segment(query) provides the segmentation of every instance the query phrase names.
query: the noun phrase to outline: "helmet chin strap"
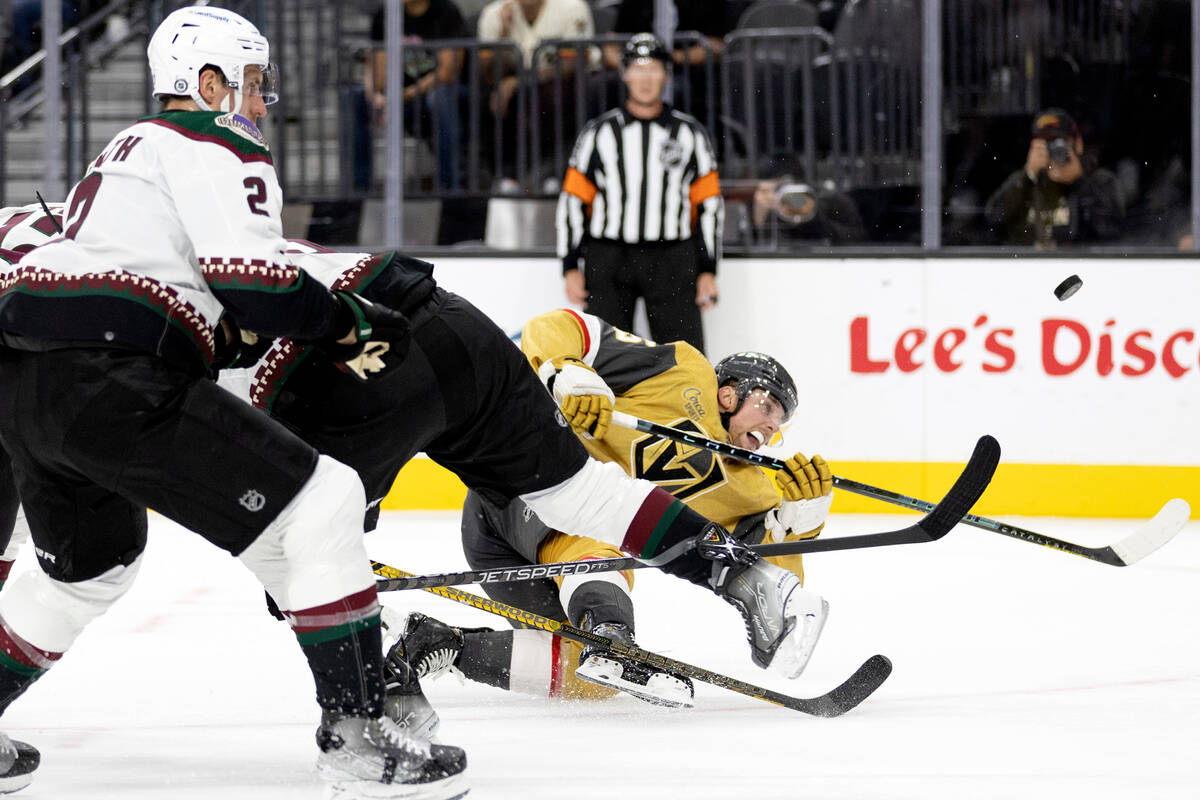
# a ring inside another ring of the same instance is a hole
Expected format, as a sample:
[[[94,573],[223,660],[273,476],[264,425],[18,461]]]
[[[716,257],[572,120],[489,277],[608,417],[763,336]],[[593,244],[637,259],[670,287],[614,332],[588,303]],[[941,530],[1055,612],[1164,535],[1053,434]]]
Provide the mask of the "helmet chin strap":
[[[232,94],[225,94],[218,109],[213,109],[205,100],[199,88],[190,96],[203,111],[218,111],[222,113],[228,113],[233,112],[241,107],[243,95],[240,83],[234,88]]]
[[[232,95],[225,95],[218,109],[213,109],[203,98],[198,92],[191,97],[203,111],[219,111],[223,113],[230,113],[241,106],[242,94],[240,89],[235,89]]]
[[[722,424],[727,433],[729,432],[731,418],[739,412],[745,401],[744,397],[738,396],[737,405],[730,411],[721,411],[719,414]]]
[[[242,106],[242,92],[240,87],[233,90],[233,95],[226,95],[221,104],[220,111],[224,113],[230,113],[234,112]]]
[[[723,427],[728,434],[729,431],[731,418],[740,411],[748,395],[748,391],[744,394],[742,393],[743,385],[725,384],[734,388],[737,403],[733,409],[729,411],[719,411],[719,416]],[[725,387],[721,386],[718,391]]]

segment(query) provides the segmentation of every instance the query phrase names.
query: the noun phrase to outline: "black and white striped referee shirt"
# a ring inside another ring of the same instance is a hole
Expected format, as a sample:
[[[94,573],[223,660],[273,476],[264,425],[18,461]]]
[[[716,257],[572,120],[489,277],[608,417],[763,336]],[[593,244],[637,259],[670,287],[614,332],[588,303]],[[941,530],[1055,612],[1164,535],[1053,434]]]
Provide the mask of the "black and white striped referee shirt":
[[[580,246],[584,236],[628,243],[685,241],[698,232],[699,272],[715,272],[719,256],[723,209],[713,147],[702,125],[692,117],[665,105],[661,114],[652,120],[640,120],[619,107],[589,121],[578,137],[565,176],[557,208],[557,250],[564,263],[564,271],[579,268]]]

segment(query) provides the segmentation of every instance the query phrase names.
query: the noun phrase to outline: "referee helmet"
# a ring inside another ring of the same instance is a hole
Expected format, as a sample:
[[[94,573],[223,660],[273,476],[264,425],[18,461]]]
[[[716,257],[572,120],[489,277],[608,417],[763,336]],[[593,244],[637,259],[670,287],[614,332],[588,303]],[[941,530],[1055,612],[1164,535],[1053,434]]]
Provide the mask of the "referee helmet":
[[[672,59],[670,54],[662,40],[653,33],[640,33],[633,36],[626,44],[624,48],[621,62],[623,68],[640,61],[655,60],[661,61],[666,68],[670,68]]]

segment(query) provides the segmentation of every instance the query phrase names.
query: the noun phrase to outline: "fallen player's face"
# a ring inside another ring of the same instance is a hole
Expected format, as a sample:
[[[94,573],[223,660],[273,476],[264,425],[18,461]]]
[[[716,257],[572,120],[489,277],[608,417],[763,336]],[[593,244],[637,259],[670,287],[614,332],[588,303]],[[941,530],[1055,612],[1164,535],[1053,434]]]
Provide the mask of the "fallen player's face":
[[[729,426],[730,439],[733,444],[746,449],[755,450],[769,442],[780,429],[784,416],[784,409],[778,401],[763,389],[754,389],[747,396],[740,409],[730,417]]]

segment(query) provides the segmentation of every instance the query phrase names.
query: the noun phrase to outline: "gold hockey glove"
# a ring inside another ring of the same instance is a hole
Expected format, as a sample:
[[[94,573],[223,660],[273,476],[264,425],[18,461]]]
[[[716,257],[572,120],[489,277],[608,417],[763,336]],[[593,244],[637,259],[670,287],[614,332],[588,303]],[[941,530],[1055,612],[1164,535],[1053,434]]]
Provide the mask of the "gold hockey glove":
[[[604,438],[610,424],[615,397],[612,391],[592,367],[576,359],[568,358],[562,360],[556,371],[545,376],[547,384],[567,421],[577,433],[587,434],[598,440]],[[552,362],[545,362],[541,371],[549,372],[546,366]]]
[[[832,474],[826,461],[819,455],[814,455],[810,461],[801,453],[797,453],[785,461],[786,469],[776,472],[777,482],[786,500],[809,500],[831,494],[833,487]]]

